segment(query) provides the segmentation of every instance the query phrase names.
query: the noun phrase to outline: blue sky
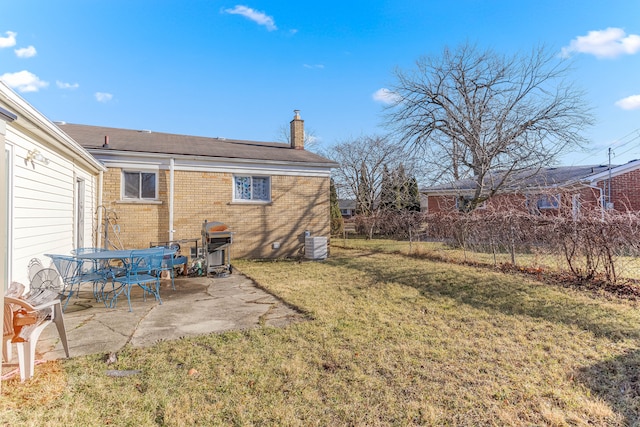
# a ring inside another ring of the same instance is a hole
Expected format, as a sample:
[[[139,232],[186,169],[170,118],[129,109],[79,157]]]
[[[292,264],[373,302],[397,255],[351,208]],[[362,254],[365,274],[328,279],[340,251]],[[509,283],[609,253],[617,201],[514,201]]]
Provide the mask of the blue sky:
[[[482,1],[478,0],[302,1],[102,0],[50,1],[23,0],[4,2],[0,19],[0,77],[50,120],[174,133],[264,141],[279,140],[297,108],[307,128],[323,147],[360,136],[385,133],[380,126],[385,97],[376,96],[393,82],[393,68],[411,69],[419,56],[437,54],[445,47],[469,42],[504,53],[528,52],[540,43],[575,60],[571,78],[585,90],[598,123],[584,134],[592,141],[587,152],[574,153],[562,159],[563,164],[605,164],[610,146],[616,165],[640,156],[640,0],[594,0]]]

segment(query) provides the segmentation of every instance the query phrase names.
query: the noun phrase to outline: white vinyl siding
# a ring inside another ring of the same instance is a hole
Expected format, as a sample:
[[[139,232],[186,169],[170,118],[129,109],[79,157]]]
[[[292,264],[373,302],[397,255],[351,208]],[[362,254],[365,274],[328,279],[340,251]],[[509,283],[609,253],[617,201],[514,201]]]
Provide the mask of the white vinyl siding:
[[[74,160],[45,149],[39,141],[17,133],[9,126],[6,139],[14,144],[13,206],[12,230],[13,240],[12,280],[28,285],[27,265],[32,258],[38,257],[46,267],[50,265],[50,259],[44,257],[44,253],[56,253],[67,254],[73,248],[76,236],[75,197],[76,180],[80,178],[85,180],[85,199],[84,206],[85,222],[84,227],[85,243],[89,244],[93,236],[93,220],[96,207],[96,197],[97,175],[78,166]],[[37,149],[49,160],[48,164],[38,161],[27,164],[24,160],[30,150]]]

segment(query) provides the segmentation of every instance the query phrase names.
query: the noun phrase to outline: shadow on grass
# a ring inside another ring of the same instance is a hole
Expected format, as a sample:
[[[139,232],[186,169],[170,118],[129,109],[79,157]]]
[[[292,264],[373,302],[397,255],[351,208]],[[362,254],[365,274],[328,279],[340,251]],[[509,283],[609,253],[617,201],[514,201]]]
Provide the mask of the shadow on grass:
[[[479,309],[491,310],[509,315],[529,316],[555,323],[574,325],[599,337],[604,337],[616,341],[629,338],[634,339],[640,338],[640,323],[637,317],[627,316],[622,312],[605,306],[601,303],[586,297],[582,298],[544,284],[526,280],[520,277],[450,264],[427,261],[408,262],[418,268],[402,267],[406,262],[400,262],[399,258],[408,259],[402,255],[391,255],[387,254],[376,257],[374,253],[369,253],[367,257],[360,253],[353,257],[349,256],[332,258],[328,262],[336,266],[355,269],[369,275],[376,282],[393,282],[417,288],[424,296],[444,296]]]
[[[635,349],[616,357],[608,359],[578,371],[577,376],[578,380],[593,391],[596,395],[609,403],[614,410],[625,417],[626,425],[633,426],[640,425],[640,350]]]

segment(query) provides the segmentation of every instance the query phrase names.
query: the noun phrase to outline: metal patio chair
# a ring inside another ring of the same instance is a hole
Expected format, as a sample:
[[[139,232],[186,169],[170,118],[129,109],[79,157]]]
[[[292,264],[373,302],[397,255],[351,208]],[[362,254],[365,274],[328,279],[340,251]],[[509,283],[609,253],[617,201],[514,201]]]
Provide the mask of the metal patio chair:
[[[143,295],[146,302],[146,294],[150,292],[161,305],[162,303],[160,296],[160,277],[164,255],[164,248],[151,248],[149,249],[132,250],[129,259],[125,261],[126,267],[126,271],[124,275],[113,278],[114,285],[119,284],[120,286],[114,288],[110,306],[115,308],[119,294],[124,292],[127,298],[130,312],[132,309],[130,296],[132,287],[137,284],[143,291]]]
[[[175,269],[177,266],[184,265],[186,269],[187,260],[186,256],[179,255],[180,246],[177,244],[172,244],[167,247],[163,247],[164,251],[163,261],[162,262],[161,271],[167,271],[169,272],[172,284],[172,289],[175,290]]]
[[[28,266],[29,281],[31,282],[36,274],[41,270],[45,268],[39,258],[33,258],[29,261]]]
[[[60,276],[63,285],[60,290],[60,294],[63,298],[67,298],[62,309],[65,310],[74,292],[78,295],[81,282],[81,269],[83,261],[71,256],[54,254],[44,254],[53,260],[54,265]]]
[[[101,301],[102,297],[102,293],[107,281],[114,278],[116,275],[121,274],[123,270],[118,267],[114,267],[109,264],[109,260],[87,259],[83,259],[79,269],[80,279],[79,277],[80,283],[92,283],[94,297],[97,301]],[[82,248],[78,248],[71,251],[72,255],[100,252],[104,251],[106,249],[91,247],[86,247]]]

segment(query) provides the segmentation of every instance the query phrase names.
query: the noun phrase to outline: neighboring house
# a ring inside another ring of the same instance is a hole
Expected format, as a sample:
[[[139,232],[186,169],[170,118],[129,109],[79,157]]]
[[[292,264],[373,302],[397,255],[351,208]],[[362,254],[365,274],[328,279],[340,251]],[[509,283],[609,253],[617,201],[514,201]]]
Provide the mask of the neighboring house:
[[[339,199],[338,202],[342,217],[345,219],[349,219],[355,215],[356,206],[356,202],[355,200],[345,199]]]
[[[97,202],[97,190],[102,172],[107,170],[82,147],[2,82],[0,82],[0,142],[2,153],[2,162],[0,188],[0,208],[3,252],[0,271],[4,289],[14,280],[29,286],[28,265],[31,258],[39,258],[45,266],[50,266],[50,260],[43,255],[49,253],[68,253],[72,248],[93,245],[95,224],[93,220]]]
[[[534,212],[543,213],[556,211],[562,207],[571,209],[575,212],[584,207],[590,206],[621,211],[640,211],[640,160],[635,160],[626,164],[617,166],[596,165],[546,168],[519,183],[518,188],[506,188],[479,207],[486,207],[490,204],[496,207],[502,206],[519,207]],[[427,198],[427,212],[434,213],[465,209],[466,205],[473,197],[475,186],[474,180],[461,180],[450,184],[434,186],[421,189],[423,196]]]
[[[292,144],[272,143],[160,133],[147,130],[133,130],[63,123],[57,125],[106,166],[101,204],[110,212],[115,212],[122,246],[130,248],[147,247],[153,242],[200,238],[204,220],[225,223],[233,233],[232,257],[255,258],[273,258],[299,254],[304,246],[305,231],[312,236],[330,236],[330,172],[335,163],[304,149],[304,124],[297,111],[291,123]]]

